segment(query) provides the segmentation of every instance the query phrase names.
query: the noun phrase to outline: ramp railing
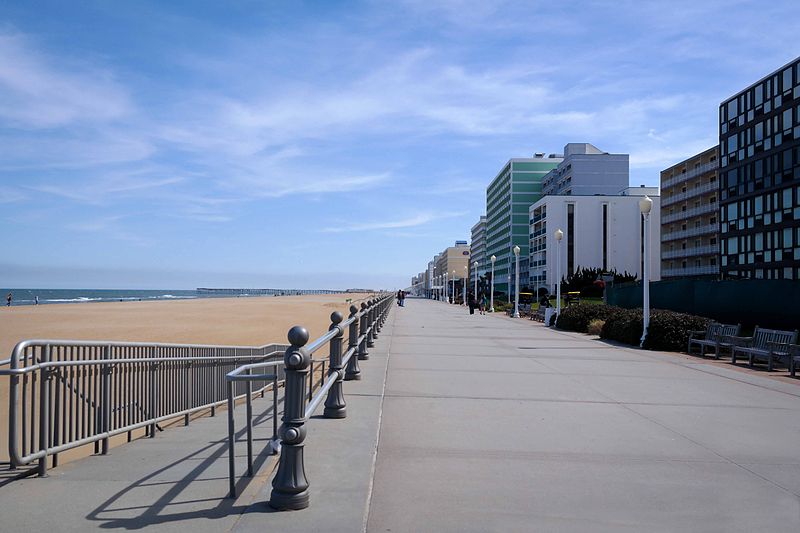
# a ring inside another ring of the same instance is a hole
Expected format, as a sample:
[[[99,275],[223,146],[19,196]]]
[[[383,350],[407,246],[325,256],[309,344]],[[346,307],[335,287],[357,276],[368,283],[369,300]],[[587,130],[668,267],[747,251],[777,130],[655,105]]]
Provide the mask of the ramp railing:
[[[213,417],[218,406],[229,401],[225,375],[243,364],[273,364],[276,368],[274,378],[232,384],[234,399],[250,394],[262,393],[270,386],[276,391],[278,381],[283,381],[282,354],[287,345],[233,346],[57,340],[27,340],[17,344],[8,360],[0,361],[0,375],[9,375],[8,449],[12,469],[38,461],[39,476],[46,476],[49,456],[57,467],[59,454],[71,449],[94,443],[96,453],[108,453],[110,438],[127,433],[129,442],[135,430],[145,428],[148,435],[154,437],[160,423],[183,416],[187,426],[192,414],[208,409]]]
[[[285,373],[283,421],[278,432],[280,440],[280,455],[277,473],[273,479],[270,506],[279,510],[296,510],[309,506],[308,483],[305,472],[303,453],[306,434],[305,424],[324,401],[324,418],[346,418],[346,409],[343,382],[362,378],[358,362],[369,359],[368,348],[373,347],[394,301],[394,294],[384,294],[361,304],[360,310],[355,306],[350,306],[350,314],[346,321],[340,312],[332,313],[329,331],[309,344],[309,332],[301,326],[294,326],[288,333],[289,346],[283,357]],[[243,365],[227,375],[228,384],[270,379],[270,374],[247,374],[257,370],[272,367],[273,363]],[[306,385],[313,386],[314,378],[311,369],[313,354],[329,345],[329,361],[327,373],[323,370],[322,382],[314,394],[306,390]],[[248,452],[248,475],[252,476],[252,417],[249,412],[247,418]],[[229,456],[233,458],[235,439],[232,409],[229,409]],[[236,497],[234,464],[231,460],[229,467],[230,497]],[[348,346],[344,354],[341,349],[346,327],[348,332]]]

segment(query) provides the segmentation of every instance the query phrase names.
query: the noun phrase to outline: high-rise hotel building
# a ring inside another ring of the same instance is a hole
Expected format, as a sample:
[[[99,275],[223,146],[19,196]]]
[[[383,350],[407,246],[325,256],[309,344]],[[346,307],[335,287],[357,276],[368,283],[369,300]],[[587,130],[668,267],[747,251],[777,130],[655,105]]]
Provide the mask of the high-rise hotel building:
[[[552,154],[546,157],[543,153],[538,153],[532,158],[513,158],[506,163],[487,188],[486,195],[486,218],[485,255],[488,260],[492,255],[496,255],[493,284],[496,292],[513,294],[515,277],[515,258],[512,251],[515,245],[520,247],[520,286],[528,283],[527,265],[529,254],[529,207],[542,197],[542,179],[562,162],[563,156]],[[486,262],[487,270],[491,269],[491,264]]]
[[[800,279],[800,57],[723,102],[719,108],[720,166],[720,271],[723,278]]]
[[[686,277],[717,277],[719,272],[719,216],[718,147],[714,146],[666,169],[661,172],[661,273],[663,279]]]

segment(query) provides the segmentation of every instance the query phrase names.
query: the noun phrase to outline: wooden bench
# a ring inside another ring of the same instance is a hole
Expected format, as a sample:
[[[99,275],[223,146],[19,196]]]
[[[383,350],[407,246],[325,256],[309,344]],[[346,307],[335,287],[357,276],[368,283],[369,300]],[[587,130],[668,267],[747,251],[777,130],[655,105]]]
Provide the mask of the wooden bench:
[[[794,344],[789,347],[788,359],[788,363],[791,376],[795,378],[795,370],[797,365],[800,364],[800,345]]]
[[[737,354],[748,355],[748,364],[752,367],[754,359],[765,359],[767,363],[767,370],[772,372],[774,359],[789,358],[789,345],[797,343],[798,331],[776,330],[761,328],[757,326],[752,337],[744,337],[732,336],[727,338],[732,345],[732,363],[736,364]]]
[[[731,349],[732,345],[726,338],[738,336],[740,332],[740,325],[731,325],[712,322],[705,330],[691,331],[686,352],[691,355],[693,346],[699,346],[701,357],[705,355],[705,350],[710,347],[714,349],[714,354],[715,358],[719,359],[723,348]]]

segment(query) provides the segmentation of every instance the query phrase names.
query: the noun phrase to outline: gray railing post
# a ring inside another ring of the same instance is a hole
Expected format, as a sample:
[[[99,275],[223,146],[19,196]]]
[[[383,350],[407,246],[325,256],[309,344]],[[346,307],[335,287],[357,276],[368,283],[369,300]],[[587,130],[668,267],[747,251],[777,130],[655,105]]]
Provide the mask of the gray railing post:
[[[276,510],[298,510],[309,506],[308,482],[304,472],[303,442],[306,436],[305,421],[306,393],[305,395],[306,377],[311,358],[310,354],[303,348],[310,338],[308,332],[304,327],[296,326],[288,332],[288,339],[291,345],[284,354],[284,363],[286,371],[285,382],[284,415],[279,433],[282,443],[277,474],[273,480],[269,505]]]
[[[344,374],[342,371],[342,348],[343,329],[340,325],[343,319],[342,314],[337,311],[331,314],[331,319],[332,323],[329,329],[337,329],[338,333],[330,342],[330,370],[336,373],[336,376],[331,375],[330,379],[336,379],[329,391],[325,402],[324,417],[329,418],[346,418],[346,405],[343,393],[343,388]]]
[[[110,385],[112,369],[110,364],[103,364],[100,369],[101,379],[101,399],[102,403],[101,408],[101,431],[106,433],[110,431],[111,407],[111,394]],[[106,455],[109,450],[109,438],[107,437],[102,440],[101,449],[101,454]],[[110,346],[105,346],[103,352],[102,359],[106,360],[110,359]]]
[[[380,299],[376,298],[373,302],[372,321],[372,335],[373,341],[378,338],[378,336],[380,329],[379,324],[380,308]]]
[[[47,462],[48,458],[46,450],[47,450],[49,441],[49,392],[51,380],[50,368],[44,368],[40,370],[40,383],[39,428],[39,447],[40,451],[44,451],[44,455],[39,459],[38,466],[38,473],[39,477],[47,477]],[[50,361],[51,357],[51,347],[48,343],[42,352],[41,358],[41,362],[46,363]],[[33,447],[33,442],[30,446]]]
[[[375,302],[374,298],[368,301],[367,320],[367,347],[374,347],[374,322]]]
[[[369,354],[367,348],[367,316],[368,314],[366,302],[361,302],[361,312],[359,333],[359,337],[364,337],[359,344],[358,359],[361,360],[369,360]]]
[[[158,363],[153,361],[150,365],[149,402],[150,404],[149,411],[151,422],[149,429],[149,438],[155,438],[157,426],[155,419],[158,415],[157,402],[158,395],[157,386],[157,373]],[[160,355],[157,350],[156,353]]]
[[[353,349],[353,353],[348,362],[345,372],[345,381],[357,380],[361,380],[360,370],[358,362],[358,320],[356,317],[358,310],[355,305],[351,305],[350,310],[350,314],[348,318],[352,320],[349,326],[348,343],[348,350]]]

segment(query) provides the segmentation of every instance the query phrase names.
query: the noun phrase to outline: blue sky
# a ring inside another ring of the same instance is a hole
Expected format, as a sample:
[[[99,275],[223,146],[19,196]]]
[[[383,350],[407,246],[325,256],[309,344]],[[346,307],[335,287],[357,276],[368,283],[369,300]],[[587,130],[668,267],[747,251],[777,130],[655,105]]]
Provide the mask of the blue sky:
[[[347,2],[324,1],[18,2],[5,0],[0,19],[0,286],[143,288],[191,288],[198,286],[326,287],[403,286],[438,250],[464,238],[485,208],[485,187],[508,158],[560,151],[567,142],[591,142],[605,151],[631,154],[631,183],[656,185],[659,170],[715,144],[718,102],[795,57],[800,3],[716,1],[469,2],[424,0]]]

